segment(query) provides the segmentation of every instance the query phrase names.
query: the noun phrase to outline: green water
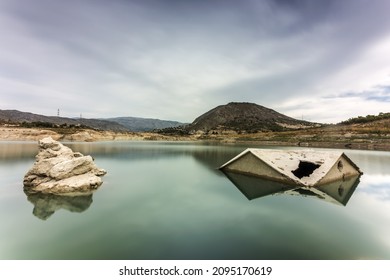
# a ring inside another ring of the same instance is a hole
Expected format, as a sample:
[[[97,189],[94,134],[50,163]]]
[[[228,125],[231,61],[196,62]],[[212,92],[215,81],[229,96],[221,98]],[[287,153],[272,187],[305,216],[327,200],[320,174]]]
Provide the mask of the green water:
[[[0,259],[261,259],[390,259],[390,153],[382,152],[345,150],[346,154],[363,170],[364,174],[346,206],[341,206],[312,197],[282,194],[248,200],[228,178],[216,168],[246,148],[242,146],[204,145],[193,143],[140,142],[68,143],[73,150],[92,155],[97,165],[107,170],[103,185],[92,196],[69,198],[44,196],[27,197],[22,186],[23,176],[33,164],[37,149],[37,143],[0,142]]]

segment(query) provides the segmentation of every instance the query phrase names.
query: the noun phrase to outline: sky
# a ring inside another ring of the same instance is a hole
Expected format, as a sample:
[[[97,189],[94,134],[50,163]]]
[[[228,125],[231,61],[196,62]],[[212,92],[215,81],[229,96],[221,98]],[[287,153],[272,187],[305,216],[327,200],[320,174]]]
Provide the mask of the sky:
[[[217,106],[233,102],[251,102],[268,107],[289,116],[314,122],[335,123],[349,118],[390,111],[390,1],[382,0],[190,0],[0,0],[0,109],[11,109],[53,116],[60,110],[60,115],[66,117],[98,118],[128,116],[192,122],[196,117]]]

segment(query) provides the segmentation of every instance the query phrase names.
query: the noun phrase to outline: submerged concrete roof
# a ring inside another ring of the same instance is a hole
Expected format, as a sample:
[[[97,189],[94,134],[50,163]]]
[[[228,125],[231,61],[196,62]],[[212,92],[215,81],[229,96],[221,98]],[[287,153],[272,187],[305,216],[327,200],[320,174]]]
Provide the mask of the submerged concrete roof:
[[[330,170],[338,161],[343,156],[356,170],[357,172],[361,173],[359,169],[343,152],[339,151],[297,150],[285,150],[263,149],[257,149],[249,148],[244,151],[220,167],[222,169],[243,156],[248,153],[250,153],[281,174],[299,185],[308,186],[315,186],[321,179],[325,177]],[[302,162],[306,162],[315,165],[314,169],[309,176],[303,176],[299,178],[292,172],[297,170]]]

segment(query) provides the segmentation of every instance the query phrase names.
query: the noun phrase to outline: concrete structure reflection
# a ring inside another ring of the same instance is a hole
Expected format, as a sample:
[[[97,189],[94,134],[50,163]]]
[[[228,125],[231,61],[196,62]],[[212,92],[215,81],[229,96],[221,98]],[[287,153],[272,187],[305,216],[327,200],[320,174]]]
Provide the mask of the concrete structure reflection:
[[[250,200],[271,195],[283,194],[296,195],[307,197],[314,197],[334,204],[346,206],[358,185],[360,181],[360,175],[349,177],[343,180],[336,181],[316,187],[304,187],[297,185],[288,185],[283,183],[262,178],[229,171],[222,171],[226,176],[240,191],[243,194]]]

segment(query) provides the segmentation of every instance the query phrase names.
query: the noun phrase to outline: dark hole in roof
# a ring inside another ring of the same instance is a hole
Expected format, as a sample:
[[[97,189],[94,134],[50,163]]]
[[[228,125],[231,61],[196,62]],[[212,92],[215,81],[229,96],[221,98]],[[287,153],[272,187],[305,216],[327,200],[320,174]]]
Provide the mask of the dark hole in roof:
[[[310,176],[314,171],[315,170],[321,166],[320,164],[316,164],[311,162],[304,161],[300,161],[298,168],[296,170],[292,171],[293,174],[300,179],[304,177]]]

